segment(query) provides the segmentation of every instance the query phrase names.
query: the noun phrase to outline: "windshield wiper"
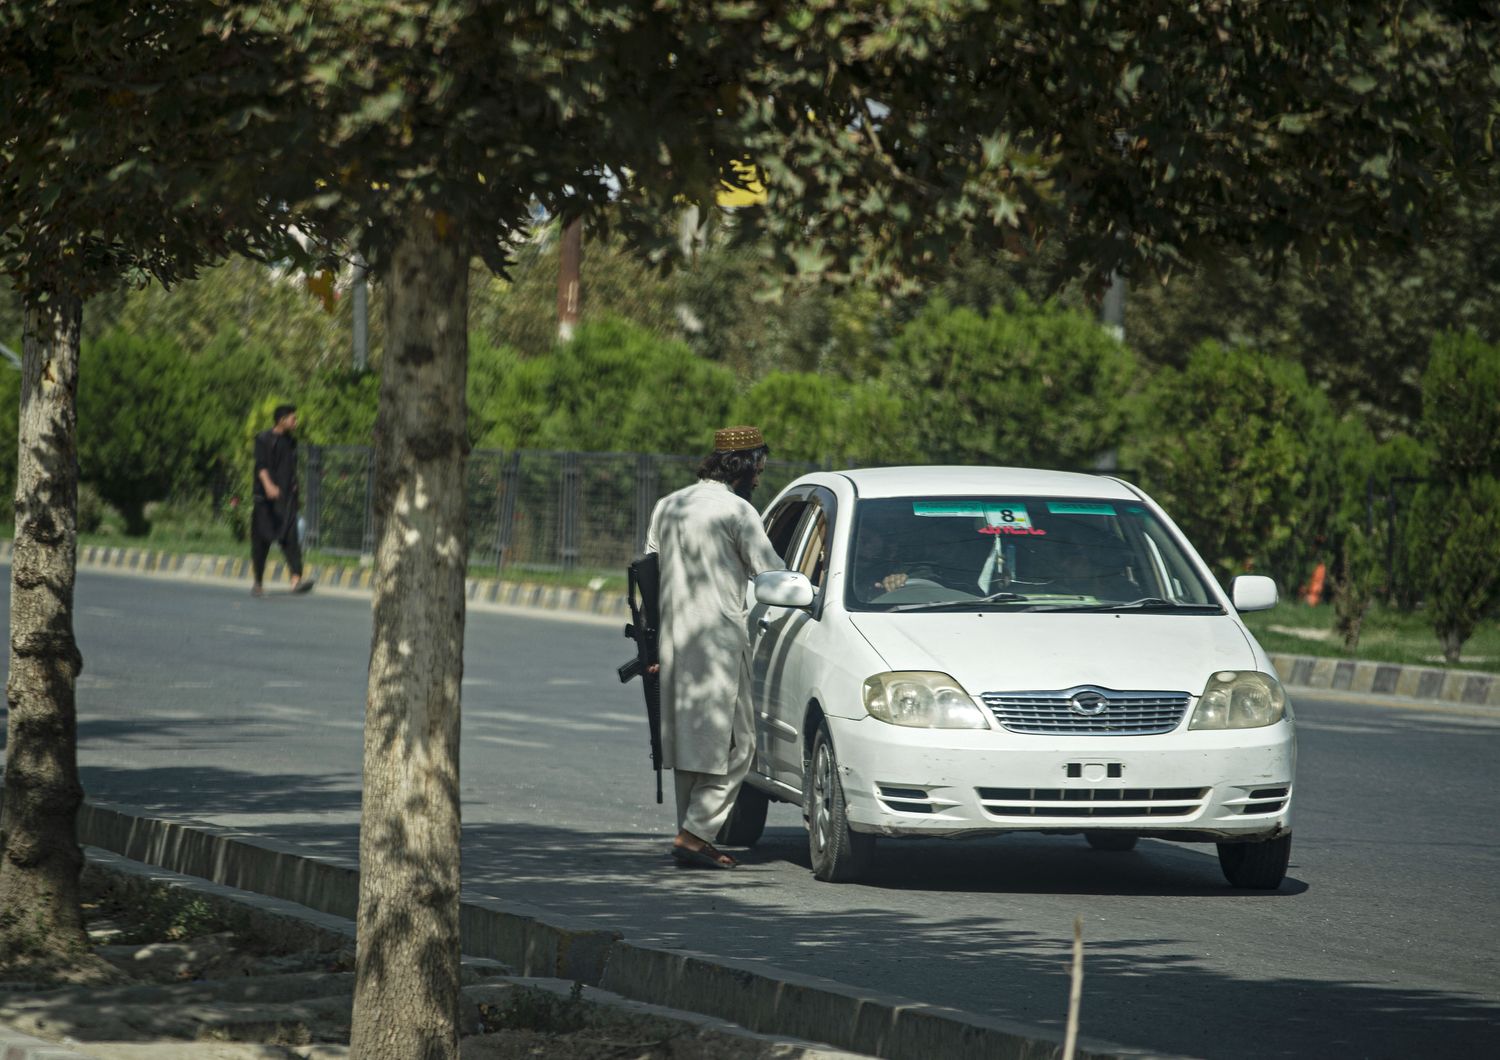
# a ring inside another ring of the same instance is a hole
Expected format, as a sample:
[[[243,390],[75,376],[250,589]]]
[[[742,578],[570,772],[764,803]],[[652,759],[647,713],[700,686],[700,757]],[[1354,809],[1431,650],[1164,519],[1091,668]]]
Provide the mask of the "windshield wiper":
[[[1221,613],[1222,609],[1216,604],[1202,604],[1178,602],[1154,597],[1147,597],[1128,602],[1085,604],[1067,604],[1043,608],[1047,610],[1059,610],[1092,612],[1147,611],[1205,613]]]
[[[960,610],[987,604],[1028,602],[1029,597],[1008,591],[1004,591],[973,599],[896,605],[888,610],[892,612]]]

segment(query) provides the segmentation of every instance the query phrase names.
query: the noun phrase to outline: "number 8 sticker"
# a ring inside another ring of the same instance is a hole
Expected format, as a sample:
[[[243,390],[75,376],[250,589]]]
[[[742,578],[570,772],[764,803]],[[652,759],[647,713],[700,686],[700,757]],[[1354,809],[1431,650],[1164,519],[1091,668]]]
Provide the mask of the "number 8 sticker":
[[[999,527],[1028,528],[1032,526],[1027,510],[1024,505],[1015,504],[998,507],[986,507],[986,520],[989,525]]]

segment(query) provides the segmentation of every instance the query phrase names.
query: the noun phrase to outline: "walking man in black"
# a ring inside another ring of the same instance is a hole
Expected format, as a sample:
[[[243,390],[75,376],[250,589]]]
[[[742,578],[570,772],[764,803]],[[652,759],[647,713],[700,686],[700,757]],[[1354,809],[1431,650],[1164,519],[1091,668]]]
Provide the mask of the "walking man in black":
[[[304,581],[298,526],[296,466],[297,462],[295,432],[297,418],[295,405],[285,404],[274,409],[274,427],[257,435],[254,445],[253,509],[251,527],[253,582],[252,595],[262,596],[264,567],[272,544],[279,544],[291,573],[291,591],[304,592],[312,588],[311,580]]]

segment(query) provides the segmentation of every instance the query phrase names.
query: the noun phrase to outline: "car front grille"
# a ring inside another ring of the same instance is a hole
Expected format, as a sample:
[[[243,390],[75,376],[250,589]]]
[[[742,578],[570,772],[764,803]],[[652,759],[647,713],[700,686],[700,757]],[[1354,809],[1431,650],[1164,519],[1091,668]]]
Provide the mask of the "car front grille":
[[[1091,818],[1166,817],[1187,817],[1200,810],[1211,789],[1205,788],[1090,788],[1037,789],[1015,788],[980,788],[976,791],[984,811],[991,816],[1067,819]]]
[[[1119,691],[1093,686],[1080,686],[1060,691],[993,692],[982,694],[982,700],[1005,729],[1022,734],[1100,736],[1156,735],[1171,732],[1179,726],[1189,705],[1190,696],[1184,692]]]

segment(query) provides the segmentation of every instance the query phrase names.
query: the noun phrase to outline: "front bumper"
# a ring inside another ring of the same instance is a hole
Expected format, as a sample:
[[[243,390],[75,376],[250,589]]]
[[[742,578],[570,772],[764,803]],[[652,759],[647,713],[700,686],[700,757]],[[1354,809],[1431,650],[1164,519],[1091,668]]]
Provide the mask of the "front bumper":
[[[1295,757],[1294,730],[1289,720],[1259,729],[1175,732],[1149,736],[1082,737],[1021,735],[1002,730],[929,730],[898,727],[870,718],[855,720],[829,718],[851,828],[859,832],[893,836],[968,836],[1017,831],[1066,832],[1116,830],[1188,841],[1263,840],[1290,833]]]

